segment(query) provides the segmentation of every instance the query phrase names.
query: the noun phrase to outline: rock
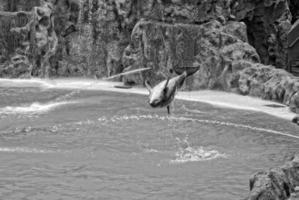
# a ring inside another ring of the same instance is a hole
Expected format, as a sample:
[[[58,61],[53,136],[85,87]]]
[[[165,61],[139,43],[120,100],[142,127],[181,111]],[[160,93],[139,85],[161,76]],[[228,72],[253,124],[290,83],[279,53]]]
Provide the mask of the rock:
[[[225,77],[230,65],[237,60],[245,60],[255,62],[259,61],[259,57],[254,49],[246,41],[246,28],[243,23],[235,22],[231,22],[226,27],[216,20],[200,25],[176,24],[172,24],[142,20],[137,23],[132,32],[131,40],[131,44],[126,50],[126,54],[131,55],[135,54],[134,58],[130,57],[130,65],[148,67],[152,67],[152,72],[147,72],[144,76],[153,79],[152,82],[158,82],[170,75],[169,71],[174,68],[179,67],[188,67],[201,66],[201,70],[188,79],[186,84],[185,89],[194,89],[207,88],[212,89],[217,88],[228,89]],[[127,63],[125,55],[123,63]],[[233,33],[234,29],[239,31]]]
[[[296,0],[289,0],[289,5],[290,11],[292,15],[292,23],[293,23],[299,19],[299,2]]]
[[[0,12],[0,25],[1,29],[0,34],[0,63],[1,67],[0,70],[3,71],[0,76],[15,76],[13,69],[14,63],[9,63],[14,61],[13,57],[17,55],[22,55],[28,58],[24,58],[30,62],[30,60],[27,56],[30,51],[30,42],[28,38],[28,33],[29,33],[28,29],[23,29],[20,27],[26,27],[27,23],[30,21],[33,16],[33,13],[20,11],[21,12],[13,12],[15,13],[7,12]],[[9,70],[11,74],[4,73],[4,71]]]
[[[273,65],[279,68],[286,68],[287,60],[287,34],[291,27],[291,22],[292,16],[291,16],[288,4],[288,0],[274,0],[262,1],[244,0],[234,1],[232,12],[236,17],[236,20],[241,20],[245,22],[247,26],[249,43],[254,46],[261,58],[262,63],[268,65]]]
[[[1,67],[0,69],[0,73],[2,77],[19,78],[23,78],[30,77],[31,69],[32,71],[32,66],[28,60],[28,59],[26,56],[22,55],[16,55],[12,57],[10,63]]]
[[[282,200],[286,200],[290,198],[292,193],[294,193],[296,186],[299,186],[299,157],[298,155],[281,167],[277,168],[273,168],[267,171],[263,171],[255,173],[250,179],[249,183],[250,189],[248,200],[275,200],[277,199]]]
[[[4,12],[0,13],[1,17],[1,24],[4,24],[3,39],[3,40],[7,39],[5,43],[8,49],[7,53],[1,48],[2,54],[6,55],[6,58],[11,58],[12,62],[12,66],[14,64],[12,56],[17,51],[24,56],[26,56],[28,61],[33,66],[29,68],[31,69],[30,75],[43,76],[47,76],[50,68],[49,58],[55,54],[57,45],[57,38],[56,34],[54,30],[54,25],[52,15],[53,3],[45,1],[41,1],[41,5],[37,7],[33,7],[32,12],[17,11],[19,12],[9,12],[11,13]],[[18,74],[18,66],[15,70],[17,71],[13,74]]]
[[[295,93],[291,96],[290,101],[290,102],[289,106],[291,111],[297,113],[299,113],[299,89],[297,89]]]
[[[238,20],[244,20],[247,26],[248,32],[249,43],[254,46],[261,58],[262,63],[268,65],[272,65],[276,66],[280,68],[286,68],[287,60],[287,34],[291,27],[291,21],[292,17],[289,9],[287,0],[279,0],[259,1],[244,0],[239,1],[232,12],[236,15]]]

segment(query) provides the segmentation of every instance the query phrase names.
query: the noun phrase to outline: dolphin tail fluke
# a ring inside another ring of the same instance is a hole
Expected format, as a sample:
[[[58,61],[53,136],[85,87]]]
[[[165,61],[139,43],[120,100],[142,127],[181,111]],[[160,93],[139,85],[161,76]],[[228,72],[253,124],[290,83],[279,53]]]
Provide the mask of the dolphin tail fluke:
[[[200,66],[196,67],[174,67],[173,70],[174,70],[176,74],[180,75],[184,73],[185,72],[187,77],[188,76],[189,76],[197,72],[200,68]]]
[[[145,80],[144,84],[150,93],[152,90],[152,88],[148,80]]]

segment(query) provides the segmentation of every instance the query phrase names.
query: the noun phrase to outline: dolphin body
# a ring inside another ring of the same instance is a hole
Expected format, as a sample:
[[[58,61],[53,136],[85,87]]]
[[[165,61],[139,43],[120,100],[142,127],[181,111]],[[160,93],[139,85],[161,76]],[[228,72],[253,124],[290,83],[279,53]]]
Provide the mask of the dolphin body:
[[[149,92],[149,101],[150,106],[154,108],[159,107],[167,107],[168,114],[170,114],[170,104],[174,99],[176,93],[179,88],[181,88],[186,78],[187,77],[195,73],[201,67],[189,67],[191,68],[187,68],[183,71],[177,70],[174,71],[179,75],[175,77],[171,78],[169,78],[159,83],[155,86],[151,87],[148,81],[145,81],[145,85]]]

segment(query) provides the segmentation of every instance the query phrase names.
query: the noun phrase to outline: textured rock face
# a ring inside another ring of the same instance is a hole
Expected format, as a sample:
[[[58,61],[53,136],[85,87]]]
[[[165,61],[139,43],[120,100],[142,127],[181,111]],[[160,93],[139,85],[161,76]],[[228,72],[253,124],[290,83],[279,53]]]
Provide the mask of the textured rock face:
[[[1,29],[0,36],[0,75],[5,76],[18,77],[23,75],[30,74],[32,66],[29,62],[29,58],[26,54],[30,51],[30,44],[29,39],[26,35],[21,32],[11,31],[13,27],[14,28],[23,27],[27,25],[33,16],[33,14],[24,12],[17,13],[1,12],[0,15],[0,25]],[[19,72],[22,71],[23,73]],[[16,71],[16,73],[13,72]]]
[[[8,8],[13,7],[12,10],[18,9],[21,11],[13,12],[0,12],[1,25],[3,28],[1,40],[9,50],[5,52],[5,48],[1,48],[2,61],[1,64],[1,76],[17,77],[20,76],[48,76],[51,69],[50,59],[55,55],[58,43],[57,35],[54,28],[54,17],[53,15],[55,3],[54,1],[30,1],[27,5],[24,1],[7,1],[8,5],[11,4]],[[26,12],[21,10],[31,10]],[[18,69],[22,67],[22,70]],[[19,71],[22,71],[21,75]],[[21,2],[25,3],[21,4]]]
[[[297,20],[299,19],[299,2],[296,0],[289,0],[288,3],[289,1],[289,5],[292,16],[292,21],[293,23]]]
[[[250,187],[250,191],[249,195],[248,200],[273,200],[277,199],[281,200],[285,200],[290,199],[291,193],[295,192],[295,187],[299,185],[299,158],[297,154],[293,159],[282,166],[277,168],[273,168],[267,171],[262,171],[258,172],[251,177],[249,183]]]
[[[189,89],[197,89],[204,88],[215,89],[215,88],[228,90],[231,86],[226,81],[227,71],[232,71],[231,66],[234,61],[239,60],[247,60],[253,62],[259,62],[259,57],[254,48],[247,43],[246,31],[246,27],[243,23],[237,22],[231,22],[224,26],[218,21],[215,20],[201,25],[177,24],[170,24],[162,22],[144,21],[139,21],[132,32],[132,41],[129,47],[127,48],[123,58],[125,67],[133,68],[141,65],[145,67],[150,67],[154,69],[150,72],[145,73],[145,76],[155,82],[160,81],[170,75],[169,71],[174,68],[183,67],[181,68],[201,66],[200,71],[188,79],[186,86]],[[132,82],[140,83],[140,77],[135,80],[126,79]]]
[[[299,84],[298,79],[294,77],[285,71],[281,69],[275,69],[271,66],[265,66],[260,64],[256,64],[248,63],[250,66],[238,72],[239,74],[239,78],[238,83],[239,91],[241,94],[254,96],[261,97],[265,99],[278,101],[290,106],[291,110],[298,113],[297,107],[298,103],[298,98],[296,94],[299,89]],[[240,63],[240,65],[244,65],[244,63]]]
[[[267,1],[245,0],[228,0],[220,1],[208,0],[204,1],[200,0],[191,1],[177,0],[163,0],[159,1],[155,0],[146,1],[124,0],[119,1],[115,0],[53,0],[51,3],[55,27],[54,27],[58,40],[58,46],[55,56],[50,55],[50,75],[56,75],[61,76],[66,75],[70,76],[75,75],[88,75],[107,76],[123,70],[122,56],[124,51],[130,40],[130,35],[134,26],[140,18],[144,18],[150,21],[167,23],[172,24],[176,23],[198,25],[216,20],[225,25],[229,20],[240,21],[244,21],[247,26],[247,30],[249,37],[249,43],[256,48],[261,60],[265,64],[272,64],[278,67],[284,68],[286,61],[286,33],[289,29],[291,17],[288,5],[287,0],[271,0]],[[1,10],[14,12],[17,11],[31,11],[33,7],[42,5],[44,1],[40,0],[4,0],[0,4]],[[290,1],[293,11],[296,6],[296,1]],[[232,32],[238,32],[237,28]]]
[[[285,68],[287,61],[287,32],[290,30],[292,17],[289,8],[287,0],[274,0],[262,1],[242,0],[240,1],[235,1],[233,12],[237,20],[241,20],[245,22],[247,26],[248,30],[248,35],[249,43],[255,47],[261,58],[262,63],[268,65],[273,65],[279,68]]]

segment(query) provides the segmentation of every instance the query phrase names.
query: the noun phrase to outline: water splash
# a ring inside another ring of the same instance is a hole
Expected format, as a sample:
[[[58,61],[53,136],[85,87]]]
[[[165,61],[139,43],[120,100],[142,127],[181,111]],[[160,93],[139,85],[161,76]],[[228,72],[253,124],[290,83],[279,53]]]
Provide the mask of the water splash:
[[[170,163],[178,164],[181,163],[194,162],[211,160],[219,158],[227,158],[227,155],[225,154],[220,153],[216,150],[208,150],[203,147],[193,147],[189,146],[186,148],[180,148],[178,152],[175,153],[176,157],[175,159],[170,161]]]
[[[188,141],[188,136],[183,140],[181,140],[181,139],[177,137],[176,139],[178,143],[179,147],[179,149],[175,154],[176,158],[175,159],[170,161],[171,164],[177,164],[189,162],[194,162],[211,160],[219,158],[227,158],[227,155],[222,153],[220,153],[216,150],[212,150],[206,149],[203,147],[192,147]]]
[[[0,109],[0,114],[28,114],[32,113],[34,114],[39,113],[43,113],[53,109],[59,106],[67,104],[73,103],[75,102],[63,101],[61,102],[53,102],[42,104],[38,102],[35,102],[31,104],[22,106],[8,106],[1,108]]]

